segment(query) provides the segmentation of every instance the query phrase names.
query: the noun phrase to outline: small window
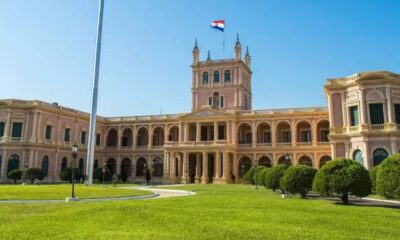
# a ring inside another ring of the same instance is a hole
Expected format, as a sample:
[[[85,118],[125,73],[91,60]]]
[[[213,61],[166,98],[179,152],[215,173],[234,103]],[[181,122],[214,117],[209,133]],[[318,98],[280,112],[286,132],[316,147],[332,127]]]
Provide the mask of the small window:
[[[359,123],[358,106],[353,106],[349,108],[350,112],[350,125],[353,126],[358,126],[359,124]]]
[[[101,134],[96,134],[96,146],[100,146],[101,144]]]
[[[64,142],[69,142],[70,140],[70,133],[71,129],[70,128],[66,128],[64,132]]]
[[[208,72],[204,72],[202,76],[202,84],[208,84]]]
[[[219,94],[220,93],[216,92],[214,93],[213,94],[213,103],[212,107],[215,109],[218,109],[219,107]]]
[[[81,144],[86,144],[86,131],[82,131],[81,134]]]
[[[224,81],[226,82],[230,82],[231,80],[231,75],[230,70],[225,70],[224,75]]]
[[[215,83],[219,83],[220,79],[219,78],[219,71],[215,71],[213,75],[213,82]]]
[[[3,137],[4,136],[4,132],[5,124],[4,122],[0,122],[0,137]]]
[[[220,98],[220,108],[224,108],[224,98],[222,95]]]
[[[12,129],[12,137],[15,138],[20,138],[22,135],[22,123],[16,122],[14,124],[13,122]]]
[[[52,136],[52,126],[50,125],[46,125],[45,134],[45,139],[47,140],[51,140]]]

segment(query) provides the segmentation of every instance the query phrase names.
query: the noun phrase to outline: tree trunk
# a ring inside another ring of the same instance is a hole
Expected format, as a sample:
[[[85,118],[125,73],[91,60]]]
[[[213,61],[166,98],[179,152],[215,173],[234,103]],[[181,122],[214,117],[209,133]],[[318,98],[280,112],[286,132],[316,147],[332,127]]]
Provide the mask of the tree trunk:
[[[345,203],[347,206],[348,202],[348,194],[343,194],[341,197],[341,199],[344,205]]]

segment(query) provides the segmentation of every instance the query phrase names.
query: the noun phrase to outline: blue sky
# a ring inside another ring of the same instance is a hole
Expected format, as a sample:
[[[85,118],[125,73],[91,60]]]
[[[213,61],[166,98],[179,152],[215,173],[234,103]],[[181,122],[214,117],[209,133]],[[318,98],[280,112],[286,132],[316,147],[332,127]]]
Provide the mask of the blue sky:
[[[400,19],[398,15],[400,1],[283,1],[261,0],[257,1],[207,0],[200,1],[170,0],[106,0],[105,5],[98,112],[101,116],[117,116],[159,114],[162,108],[163,113],[189,112],[191,107],[191,53],[196,36],[198,40],[202,59],[206,59],[206,51],[210,50],[212,59],[222,58],[222,38],[221,33],[209,27],[210,21],[218,19],[226,19],[226,57],[232,57],[236,33],[239,33],[243,48],[248,44],[252,58],[253,109],[318,106],[326,106],[326,101],[323,92],[323,85],[327,78],[346,76],[360,71],[387,70],[400,73]],[[0,70],[1,98],[38,99],[49,102],[54,102],[85,111],[90,111],[97,14],[97,0],[0,0]]]

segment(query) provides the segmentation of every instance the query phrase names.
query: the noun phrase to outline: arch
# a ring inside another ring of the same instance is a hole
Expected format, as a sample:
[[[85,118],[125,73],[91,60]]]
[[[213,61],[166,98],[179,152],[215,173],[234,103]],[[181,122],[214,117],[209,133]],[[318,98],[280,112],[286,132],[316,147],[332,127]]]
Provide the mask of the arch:
[[[362,165],[364,165],[363,160],[363,155],[361,150],[357,149],[353,152],[353,160],[357,161],[358,162]]]
[[[7,174],[11,171],[17,169],[19,169],[20,159],[19,155],[17,154],[12,154],[11,156],[10,154],[8,161]]]
[[[325,155],[321,157],[319,162],[319,166],[320,168],[324,166],[327,162],[331,161],[332,159],[330,156],[326,155]]]
[[[212,96],[212,105],[214,109],[219,109],[220,103],[220,97],[219,92],[214,92]]]
[[[291,143],[291,137],[292,139],[291,132],[291,127],[289,123],[285,121],[280,121],[276,126],[277,138],[277,142],[280,143]]]
[[[311,131],[311,125],[308,121],[302,120],[304,121],[299,121],[296,125],[296,129],[297,141],[301,143],[308,143],[312,142]]]
[[[214,71],[213,76],[213,83],[219,83],[220,81],[220,75],[219,71]]]
[[[252,160],[247,156],[244,156],[240,158],[239,163],[239,177],[242,178],[245,172],[249,170],[251,168],[252,164]]]
[[[42,160],[41,168],[43,173],[43,176],[46,177],[48,176],[49,163],[49,159],[47,155],[45,155]]]
[[[327,120],[322,120],[317,123],[317,135],[318,142],[329,142],[329,137],[328,139],[329,133],[329,121]]]
[[[146,159],[142,157],[141,157],[137,160],[136,165],[136,176],[145,176],[145,172],[147,169],[148,168]]]
[[[385,99],[384,95],[380,90],[374,89],[370,91],[369,91],[366,96],[366,100],[383,100]]]
[[[179,127],[177,126],[173,126],[169,129],[168,140],[174,142],[178,142],[179,140]]]
[[[163,146],[164,144],[164,128],[163,128],[159,126],[157,126],[157,127],[153,129],[153,146]]]
[[[298,161],[299,165],[306,165],[312,167],[313,167],[313,163],[311,158],[309,156],[305,155],[304,155],[300,157]]]
[[[263,156],[261,157],[260,157],[258,161],[258,165],[264,166],[267,167],[272,167],[272,160],[267,156]]]
[[[111,128],[111,130],[110,128],[107,134],[107,146],[110,147],[116,147],[118,142],[118,132],[115,128]]]
[[[224,73],[224,81],[226,82],[230,82],[231,80],[231,71],[229,70],[225,70]]]
[[[202,77],[202,84],[208,84],[209,76],[208,72],[203,72]]]
[[[109,158],[106,162],[106,168],[110,170],[108,171],[110,171],[112,175],[116,174],[116,161],[115,159],[111,157],[112,158]]]
[[[137,131],[137,146],[147,146],[148,144],[148,129],[145,127],[140,127]]]
[[[132,167],[131,169],[132,162],[130,158],[126,157],[122,159],[120,169],[121,167],[120,171],[121,175],[123,175],[127,177],[125,178],[131,177]]]
[[[252,128],[250,124],[246,123],[241,123],[238,128],[237,135],[238,133],[238,143],[241,144],[251,144],[252,142]]]
[[[266,144],[271,143],[271,128],[269,124],[265,122],[263,122],[257,125],[257,143]]]
[[[381,162],[389,156],[388,152],[384,149],[382,148],[378,148],[373,151],[373,160],[374,166],[376,166],[380,164],[381,164]]]
[[[68,167],[68,158],[67,157],[63,157],[61,163],[61,172]]]
[[[158,157],[155,157],[152,162],[152,176],[157,177],[162,177],[163,175],[163,162],[162,158]]]
[[[133,140],[133,132],[131,128],[126,128],[122,131],[121,146],[127,147],[131,147],[133,143],[132,138]]]
[[[278,160],[278,164],[281,164],[292,165],[292,161],[290,155],[286,154],[282,155]]]

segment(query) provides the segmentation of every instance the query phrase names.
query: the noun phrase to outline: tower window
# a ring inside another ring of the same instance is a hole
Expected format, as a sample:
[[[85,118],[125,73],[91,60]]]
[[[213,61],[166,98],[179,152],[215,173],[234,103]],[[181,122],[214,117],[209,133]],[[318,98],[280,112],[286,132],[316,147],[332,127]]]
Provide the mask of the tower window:
[[[208,84],[208,79],[209,75],[208,77],[208,72],[204,72],[202,76],[202,84]]]
[[[219,71],[215,71],[213,75],[213,82],[215,83],[219,83]]]
[[[225,70],[224,75],[224,81],[226,82],[230,82],[231,80],[231,75],[230,70]]]
[[[212,107],[215,109],[218,109],[219,107],[219,94],[220,93],[216,92],[214,93],[213,94],[213,103]]]

